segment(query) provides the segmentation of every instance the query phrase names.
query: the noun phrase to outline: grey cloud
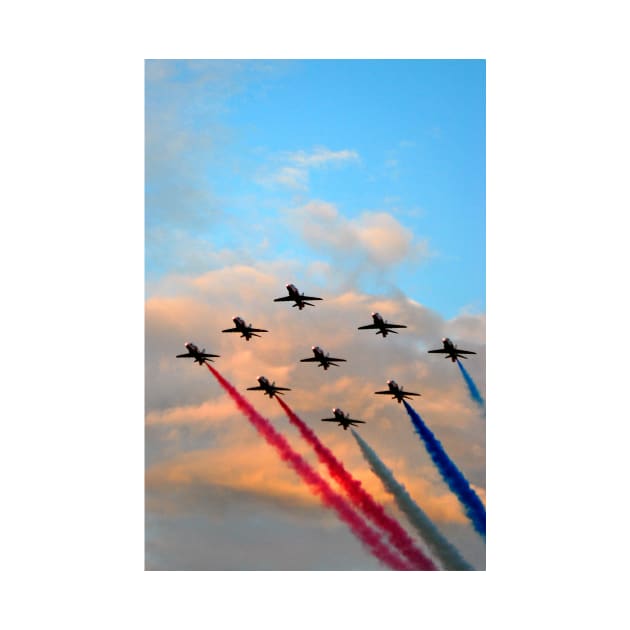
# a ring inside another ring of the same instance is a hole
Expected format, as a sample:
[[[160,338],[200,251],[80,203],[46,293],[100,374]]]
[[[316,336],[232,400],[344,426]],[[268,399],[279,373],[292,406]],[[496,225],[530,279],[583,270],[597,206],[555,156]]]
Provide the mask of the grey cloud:
[[[266,571],[333,570],[383,570],[382,566],[364,550],[348,529],[325,510],[301,516],[249,501],[246,497],[225,503],[222,513],[214,510],[214,497],[207,497],[210,502],[198,502],[194,513],[178,510],[171,514],[148,513],[146,523],[146,570],[203,570],[208,571],[251,570]]]

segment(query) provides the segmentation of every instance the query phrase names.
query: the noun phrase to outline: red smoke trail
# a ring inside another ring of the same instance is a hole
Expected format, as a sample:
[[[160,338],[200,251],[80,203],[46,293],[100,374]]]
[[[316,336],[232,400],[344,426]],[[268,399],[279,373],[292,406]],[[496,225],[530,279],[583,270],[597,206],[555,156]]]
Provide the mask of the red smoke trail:
[[[356,507],[360,508],[373,522],[387,533],[391,544],[413,563],[414,568],[421,570],[438,570],[435,564],[416,546],[411,538],[398,522],[387,514],[382,506],[376,502],[366,490],[362,487],[360,482],[353,477],[327,447],[323,445],[312,430],[292,411],[284,401],[276,397],[279,403],[286,413],[289,419],[299,430],[304,439],[313,447],[320,461],[326,465],[331,475],[344,489]]]
[[[339,516],[375,557],[394,570],[414,570],[382,543],[378,534],[372,530],[350,506],[343,497],[334,492],[327,482],[296,452],[292,448],[283,436],[274,429],[270,422],[258,413],[236,390],[231,384],[227,381],[210,365],[206,364],[209,370],[235,402],[238,407],[270,445],[274,446],[283,460],[289,464],[309,486],[313,493],[319,496],[323,503],[336,511]]]

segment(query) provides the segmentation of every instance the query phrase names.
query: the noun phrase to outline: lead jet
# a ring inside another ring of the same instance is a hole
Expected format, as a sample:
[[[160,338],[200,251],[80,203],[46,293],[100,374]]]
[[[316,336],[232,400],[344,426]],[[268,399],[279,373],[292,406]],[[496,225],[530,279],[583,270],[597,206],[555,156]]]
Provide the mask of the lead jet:
[[[365,423],[365,421],[353,419],[350,418],[349,414],[345,414],[341,409],[337,408],[333,408],[332,411],[335,417],[331,418],[321,419],[321,421],[332,422],[337,422],[339,426],[343,426],[344,430],[347,430],[348,426],[351,426],[363,423]]]
[[[372,329],[377,330],[376,334],[382,334],[384,338],[390,333],[399,334],[392,328],[406,328],[406,325],[394,324],[389,323],[385,320],[382,317],[379,313],[375,312],[371,314],[373,320],[373,324],[366,325],[358,327],[359,330]]]
[[[389,389],[384,391],[378,391],[373,393],[378,394],[386,395],[393,394],[392,399],[396,399],[400,403],[404,398],[408,398],[412,396],[422,396],[418,393],[408,392],[404,392],[403,387],[398,385],[394,380],[388,380],[387,383]]]
[[[264,394],[269,396],[271,399],[275,395],[283,395],[282,392],[285,391],[290,391],[290,388],[280,387],[275,386],[275,381],[269,383],[268,379],[264,376],[259,376],[257,379],[259,383],[259,386],[246,388],[247,390],[254,391],[264,391]]]
[[[176,358],[193,358],[195,362],[199,363],[201,365],[208,361],[212,361],[211,357],[218,357],[221,355],[211,354],[205,353],[205,348],[200,351],[196,345],[192,342],[188,342],[184,344],[188,351],[188,353],[184,354],[176,355]]]
[[[301,311],[306,305],[315,306],[305,300],[323,300],[320,297],[306,296],[302,293],[301,295],[297,289],[294,284],[289,284],[285,286],[289,295],[284,297],[277,298],[273,300],[274,302],[291,301],[296,302],[291,306],[293,307],[297,306]]]
[[[322,366],[326,371],[330,365],[337,366],[337,362],[345,362],[345,359],[339,358],[330,357],[329,354],[324,354],[324,351],[318,346],[313,346],[312,350],[314,354],[314,357],[302,359],[299,361],[304,362],[319,362],[319,366]]]
[[[459,357],[466,359],[464,355],[469,354],[477,354],[473,351],[463,350],[458,349],[449,338],[442,338],[443,345],[442,349],[429,350],[428,353],[441,353],[446,355],[445,358],[451,358],[452,362],[455,362]]]
[[[233,328],[222,330],[223,333],[241,333],[241,337],[243,337],[248,341],[253,336],[259,337],[262,335],[255,334],[261,332],[268,332],[267,330],[261,329],[253,328],[251,324],[247,325],[241,317],[237,316],[233,318],[234,325],[235,323],[235,328]]]

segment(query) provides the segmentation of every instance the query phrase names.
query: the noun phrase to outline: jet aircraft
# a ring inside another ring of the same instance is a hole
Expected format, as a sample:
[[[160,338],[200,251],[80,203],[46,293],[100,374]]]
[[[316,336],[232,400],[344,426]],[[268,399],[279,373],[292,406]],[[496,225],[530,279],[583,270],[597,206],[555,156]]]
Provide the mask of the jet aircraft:
[[[202,365],[207,361],[212,361],[211,357],[218,357],[221,355],[211,354],[205,353],[205,348],[200,351],[196,345],[192,342],[188,342],[184,344],[188,351],[188,353],[184,354],[176,355],[176,358],[193,358],[195,362],[196,362]]]
[[[321,421],[332,422],[337,422],[339,426],[343,426],[344,430],[347,430],[348,426],[351,426],[363,423],[365,423],[365,421],[353,419],[350,418],[349,414],[344,413],[341,409],[337,408],[333,408],[332,411],[335,417],[331,418],[321,419]]]
[[[373,393],[377,394],[381,394],[385,395],[392,394],[392,399],[396,399],[400,403],[403,398],[408,398],[412,396],[422,396],[418,393],[409,392],[405,392],[402,386],[400,386],[393,380],[388,380],[387,383],[389,389],[384,391],[378,391]]]
[[[262,335],[255,334],[261,332],[268,332],[267,330],[261,329],[253,328],[251,324],[247,325],[241,317],[237,316],[233,318],[234,325],[235,323],[235,328],[233,328],[222,330],[223,333],[241,333],[241,337],[243,337],[248,341],[253,336],[259,337]]]
[[[306,305],[315,306],[305,300],[323,300],[320,297],[306,296],[302,293],[301,295],[294,284],[289,284],[285,286],[289,295],[284,297],[277,298],[273,300],[274,302],[291,301],[296,302],[291,306],[293,307],[297,306],[301,311]]]
[[[458,349],[449,338],[442,338],[443,345],[443,349],[439,349],[429,350],[428,353],[441,353],[446,355],[445,358],[451,358],[452,362],[455,362],[459,357],[466,359],[465,354],[477,354],[473,351],[463,350]]]
[[[399,334],[392,328],[406,328],[406,325],[394,324],[389,323],[385,320],[382,317],[379,313],[375,312],[371,314],[373,319],[373,324],[366,325],[358,327],[359,330],[372,329],[377,330],[376,334],[382,334],[384,338],[390,333]]]
[[[326,371],[330,365],[337,366],[337,362],[345,362],[345,359],[339,358],[330,357],[328,353],[324,355],[324,351],[318,346],[313,346],[312,349],[314,357],[307,358],[299,360],[302,362],[318,362],[320,367],[321,365]]]
[[[290,388],[280,387],[275,386],[275,381],[269,383],[268,379],[264,376],[259,376],[257,379],[259,383],[259,386],[246,388],[247,390],[254,391],[264,391],[264,394],[269,396],[271,399],[275,395],[283,395],[282,392],[285,391],[290,391]]]

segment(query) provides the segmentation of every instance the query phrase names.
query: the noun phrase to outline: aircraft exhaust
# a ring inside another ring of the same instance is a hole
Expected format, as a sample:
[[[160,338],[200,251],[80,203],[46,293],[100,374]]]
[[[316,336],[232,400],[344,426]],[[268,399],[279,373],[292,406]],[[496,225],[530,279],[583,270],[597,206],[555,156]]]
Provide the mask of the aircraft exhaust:
[[[404,485],[397,481],[392,472],[388,469],[375,452],[355,430],[350,431],[357,442],[364,457],[373,472],[381,481],[386,491],[392,495],[399,509],[403,512],[429,549],[445,570],[454,571],[470,571],[475,570],[460,554],[456,547],[449,542],[427,515],[410,496]]]
[[[341,495],[334,491],[331,487],[308,463],[300,454],[294,451],[283,435],[276,431],[271,422],[258,413],[249,403],[234,387],[211,366],[207,365],[209,370],[232,399],[240,410],[264,439],[275,448],[280,457],[291,467],[308,486],[312,493],[319,497],[324,505],[334,510],[341,519],[368,550],[383,564],[394,570],[415,570],[411,566],[381,542],[380,535],[372,529]]]
[[[485,410],[485,402],[471,376],[470,375],[458,359],[457,362],[459,368],[468,388],[470,396],[475,403],[483,410]]]
[[[411,407],[407,401],[402,401],[410,417],[415,430],[424,443],[425,447],[437,469],[453,493],[457,496],[474,528],[485,540],[486,532],[486,512],[485,507],[464,476],[448,456],[441,444],[430,430],[416,411]]]
[[[430,558],[425,555],[423,551],[416,546],[411,538],[395,519],[389,516],[385,511],[362,486],[360,481],[356,480],[326,446],[322,444],[316,435],[290,408],[283,400],[277,400],[287,415],[291,423],[296,426],[307,443],[312,446],[320,461],[325,464],[332,478],[340,484],[356,508],[360,509],[370,520],[387,534],[390,543],[413,564],[414,568],[418,570],[439,570]]]

